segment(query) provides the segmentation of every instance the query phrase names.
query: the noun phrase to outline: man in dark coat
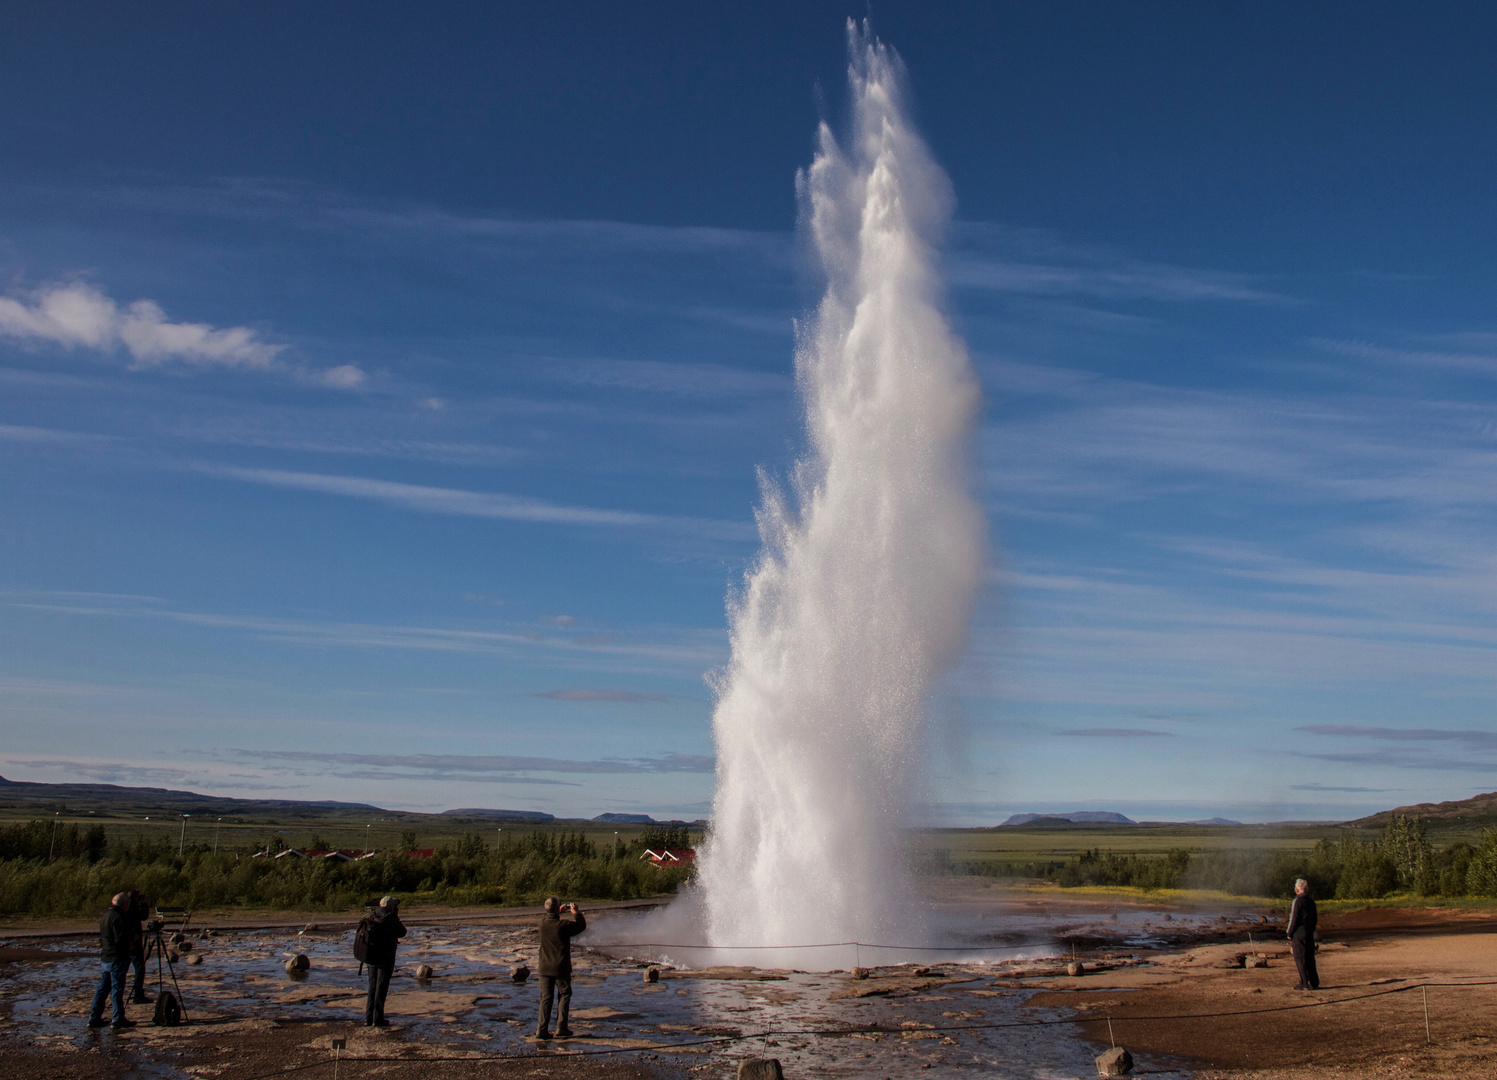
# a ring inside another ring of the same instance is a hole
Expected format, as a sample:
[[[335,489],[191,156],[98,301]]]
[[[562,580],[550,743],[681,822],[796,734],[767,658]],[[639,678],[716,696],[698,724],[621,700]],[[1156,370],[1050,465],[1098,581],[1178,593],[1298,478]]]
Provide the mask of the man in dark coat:
[[[127,1019],[125,1012],[125,995],[126,977],[130,962],[131,932],[127,917],[130,901],[130,892],[121,892],[114,896],[100,923],[101,971],[100,980],[93,999],[88,1026],[94,1028],[105,1026],[103,1011],[106,1001],[112,1000],[112,1020],[109,1025],[116,1029],[135,1026],[134,1022]]]
[[[1315,933],[1317,921],[1317,912],[1315,902],[1309,894],[1308,882],[1302,878],[1295,881],[1295,898],[1292,903],[1286,931],[1299,975],[1297,990],[1317,990],[1319,986],[1315,957]]]
[[[555,1035],[560,1038],[573,1037],[568,1025],[571,996],[571,938],[581,934],[586,928],[585,918],[575,904],[562,905],[557,897],[550,897],[544,903],[544,914],[539,926],[539,949],[538,966],[540,1001],[538,1039],[551,1039],[550,1024],[553,996],[557,999],[557,1027]]]
[[[144,988],[147,943],[145,926],[150,916],[150,899],[141,893],[132,891],[130,895],[130,904],[125,916],[130,933],[129,959],[134,972],[133,992],[130,998],[131,1003],[148,1004],[154,1000],[146,995]]]
[[[368,948],[365,962],[369,970],[368,993],[366,1001],[366,1026],[381,1028],[389,1026],[384,1014],[384,1008],[395,963],[398,941],[406,935],[406,929],[398,917],[398,900],[387,895],[381,901],[375,912],[369,916]]]

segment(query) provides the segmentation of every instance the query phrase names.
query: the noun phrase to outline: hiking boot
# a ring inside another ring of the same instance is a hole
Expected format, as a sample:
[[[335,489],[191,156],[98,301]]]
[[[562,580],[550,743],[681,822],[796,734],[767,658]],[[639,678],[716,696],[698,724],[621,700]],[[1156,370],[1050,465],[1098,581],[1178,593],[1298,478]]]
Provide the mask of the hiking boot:
[[[539,1040],[550,1040],[552,1036],[551,1032],[545,1029],[538,1029],[535,1037]]]
[[[124,1028],[132,1028],[137,1026],[137,1022],[127,1019],[121,1019],[112,1022],[110,1026],[115,1029]]]
[[[88,1028],[100,1028],[108,1026],[108,1022],[101,1018],[90,1018],[88,1022]]]
[[[383,1018],[379,1018],[374,1021],[372,1026],[379,1028],[388,1028],[390,1025],[389,1021]]]
[[[574,1033],[568,1028],[558,1028],[555,1033],[555,1037],[563,1039],[574,1037]]]
[[[136,1004],[152,1004],[154,999],[143,994],[141,994],[131,998],[129,1003]]]

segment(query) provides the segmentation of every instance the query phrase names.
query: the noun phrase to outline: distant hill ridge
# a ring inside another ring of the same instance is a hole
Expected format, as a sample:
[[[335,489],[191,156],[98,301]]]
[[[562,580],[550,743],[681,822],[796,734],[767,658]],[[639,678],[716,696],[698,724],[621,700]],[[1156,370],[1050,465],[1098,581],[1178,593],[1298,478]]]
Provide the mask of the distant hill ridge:
[[[556,820],[554,815],[545,812],[478,808],[460,808],[442,811],[440,816],[496,821],[547,822]]]
[[[1346,824],[1364,827],[1383,826],[1392,816],[1417,816],[1427,821],[1440,822],[1456,825],[1488,819],[1497,820],[1497,791],[1477,795],[1467,799],[1437,803],[1424,803],[1398,807],[1391,810],[1379,812]]]
[[[1008,818],[1000,827],[1009,827],[1050,823],[1061,824],[1092,823],[1136,825],[1133,820],[1119,813],[1099,811],[1083,811],[1079,812],[1043,814],[1015,814]]]

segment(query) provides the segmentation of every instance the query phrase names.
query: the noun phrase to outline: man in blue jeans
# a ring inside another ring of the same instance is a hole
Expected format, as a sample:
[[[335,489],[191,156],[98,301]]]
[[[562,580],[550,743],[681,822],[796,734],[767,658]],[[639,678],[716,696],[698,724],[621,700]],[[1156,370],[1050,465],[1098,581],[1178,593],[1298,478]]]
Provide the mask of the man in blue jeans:
[[[106,1000],[112,999],[112,1019],[110,1026],[117,1029],[136,1026],[125,1016],[125,996],[126,976],[130,965],[131,929],[127,916],[131,899],[130,892],[121,892],[114,896],[100,923],[101,969],[100,981],[93,999],[88,1026],[92,1028],[104,1027],[103,1011]]]

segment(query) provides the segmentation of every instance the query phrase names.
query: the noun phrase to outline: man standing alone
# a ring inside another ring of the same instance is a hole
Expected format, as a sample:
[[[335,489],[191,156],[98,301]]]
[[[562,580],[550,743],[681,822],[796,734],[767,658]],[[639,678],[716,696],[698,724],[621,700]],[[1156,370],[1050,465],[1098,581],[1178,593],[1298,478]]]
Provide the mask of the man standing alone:
[[[550,1028],[553,994],[557,1000],[557,1022],[556,1037],[563,1038],[573,1037],[568,1025],[571,996],[571,938],[581,934],[586,928],[585,919],[575,904],[562,905],[557,897],[550,897],[544,903],[544,914],[539,926],[539,949],[538,966],[540,1001],[538,1039],[552,1039]]]
[[[1315,933],[1317,921],[1317,912],[1315,902],[1309,894],[1308,882],[1301,877],[1294,882],[1295,898],[1292,903],[1286,931],[1299,975],[1299,981],[1295,990],[1317,990],[1319,986],[1315,957]]]
[[[136,1026],[125,1016],[125,996],[126,976],[130,962],[131,930],[127,917],[132,894],[122,891],[114,896],[100,923],[101,971],[100,981],[93,999],[88,1026],[92,1028],[104,1027],[103,1010],[106,1001],[112,1000],[112,1027],[117,1029]]]
[[[398,942],[407,932],[398,915],[398,900],[390,895],[382,898],[376,911],[366,917],[368,925],[366,964],[369,969],[368,993],[366,1001],[366,1026],[384,1028],[390,1026],[383,1012],[395,963]]]

